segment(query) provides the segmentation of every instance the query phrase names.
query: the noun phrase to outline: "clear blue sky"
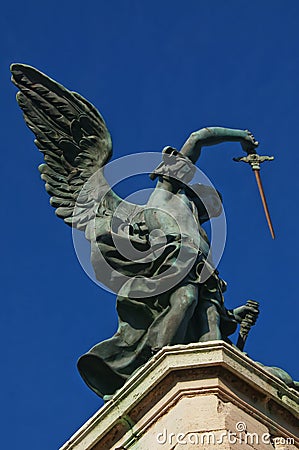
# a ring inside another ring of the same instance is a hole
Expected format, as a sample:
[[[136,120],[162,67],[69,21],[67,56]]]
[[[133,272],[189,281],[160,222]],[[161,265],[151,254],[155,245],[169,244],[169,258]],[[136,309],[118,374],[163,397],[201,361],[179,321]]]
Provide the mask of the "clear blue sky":
[[[276,161],[262,166],[262,176],[277,236],[273,242],[267,227],[253,175],[247,166],[232,162],[232,157],[243,154],[238,144],[228,144],[206,149],[200,161],[201,168],[223,194],[228,226],[227,244],[219,269],[228,286],[226,301],[228,307],[236,306],[250,298],[261,301],[261,316],[248,341],[247,350],[254,359],[283,368],[299,380],[298,345],[298,214],[296,207],[298,200],[299,40],[299,3],[295,0],[169,1],[77,1],[25,2],[17,1],[2,4],[0,20],[1,40],[0,62],[2,146],[1,169],[2,240],[1,375],[1,400],[2,447],[12,449],[55,450],[73,434],[101,405],[101,400],[86,387],[77,373],[76,360],[94,344],[112,335],[116,329],[115,297],[101,289],[86,276],[76,258],[70,229],[55,217],[37,170],[43,158],[33,144],[33,136],[24,123],[15,99],[15,87],[10,83],[9,63],[20,62],[35,66],[68,87],[79,92],[97,106],[105,118],[113,137],[115,158],[131,153],[160,150],[166,145],[180,147],[191,131],[214,125],[250,129],[260,142],[260,153],[274,155]]]

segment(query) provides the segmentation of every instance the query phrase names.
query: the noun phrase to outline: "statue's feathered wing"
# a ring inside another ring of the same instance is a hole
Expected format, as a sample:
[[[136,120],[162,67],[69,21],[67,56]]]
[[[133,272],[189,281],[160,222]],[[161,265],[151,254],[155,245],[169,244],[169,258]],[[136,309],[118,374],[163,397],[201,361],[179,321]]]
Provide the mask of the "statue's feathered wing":
[[[69,225],[85,231],[87,224],[96,213],[95,208],[104,196],[106,207],[112,211],[123,201],[110,188],[103,175],[103,168],[112,155],[112,140],[103,118],[94,106],[77,93],[70,91],[31,66],[20,64],[12,64],[11,69],[13,82],[19,89],[17,100],[24,114],[25,121],[36,137],[35,143],[44,156],[45,163],[39,167],[47,192],[51,195],[50,204],[56,208],[56,215],[61,218]],[[92,182],[88,182],[95,173],[96,177]],[[128,201],[122,204],[129,206]]]

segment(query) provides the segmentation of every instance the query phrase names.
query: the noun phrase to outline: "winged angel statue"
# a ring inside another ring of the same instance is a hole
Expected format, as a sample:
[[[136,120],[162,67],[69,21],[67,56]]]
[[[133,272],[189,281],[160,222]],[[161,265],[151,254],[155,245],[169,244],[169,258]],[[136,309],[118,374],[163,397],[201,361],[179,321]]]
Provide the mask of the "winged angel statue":
[[[209,240],[201,225],[211,218],[220,215],[222,208],[221,195],[212,187],[199,184],[190,185],[202,147],[229,141],[240,142],[246,153],[254,153],[258,143],[249,131],[216,127],[204,128],[191,134],[179,152],[171,147],[164,148],[161,163],[149,176],[158,180],[145,206],[136,205],[121,199],[109,185],[104,176],[104,166],[112,156],[112,140],[103,118],[94,106],[77,93],[72,92],[32,67],[21,64],[13,64],[11,68],[13,82],[19,89],[17,100],[24,114],[25,121],[36,137],[35,143],[44,156],[44,162],[39,169],[57,216],[70,226],[83,231],[91,244],[91,259],[96,278],[117,293],[118,330],[113,337],[96,345],[78,360],[79,372],[89,387],[102,397],[111,395],[124,384],[127,379],[157,351],[166,345],[180,344],[217,339],[228,340],[238,324],[249,313],[256,319],[258,312],[257,307],[248,304],[232,310],[225,309],[223,295],[226,285],[214,267],[211,256]]]

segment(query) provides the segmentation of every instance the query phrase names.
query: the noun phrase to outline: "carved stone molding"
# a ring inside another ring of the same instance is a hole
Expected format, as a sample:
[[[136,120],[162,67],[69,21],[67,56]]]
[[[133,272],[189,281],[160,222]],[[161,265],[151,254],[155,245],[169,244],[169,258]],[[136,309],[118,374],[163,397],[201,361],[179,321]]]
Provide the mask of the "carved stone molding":
[[[281,442],[287,443],[283,448],[292,449],[299,448],[299,395],[237,349],[222,341],[213,342],[165,347],[133,375],[121,389],[63,446],[60,450],[102,450],[139,449],[146,450],[163,448],[188,449],[196,448],[190,438],[215,437],[218,449],[250,449],[254,448],[271,450]],[[271,435],[272,443],[258,442],[257,448],[253,439],[265,439]],[[241,442],[232,444],[229,440],[229,432],[234,438],[234,433]],[[165,446],[157,441],[166,439]],[[281,441],[273,440],[281,437]]]

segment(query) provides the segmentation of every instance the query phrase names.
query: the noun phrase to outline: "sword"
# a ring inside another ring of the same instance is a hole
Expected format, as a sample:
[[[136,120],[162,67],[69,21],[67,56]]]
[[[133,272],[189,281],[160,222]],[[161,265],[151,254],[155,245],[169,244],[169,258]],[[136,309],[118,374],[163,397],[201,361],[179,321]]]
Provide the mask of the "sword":
[[[241,157],[233,158],[234,161],[239,162],[241,161],[250,164],[252,169],[255,174],[256,179],[259,191],[263,206],[267,221],[270,231],[272,238],[275,239],[275,235],[267,203],[262,183],[260,173],[260,164],[265,161],[270,161],[274,160],[274,156],[261,156],[255,153],[251,153],[245,157]]]

